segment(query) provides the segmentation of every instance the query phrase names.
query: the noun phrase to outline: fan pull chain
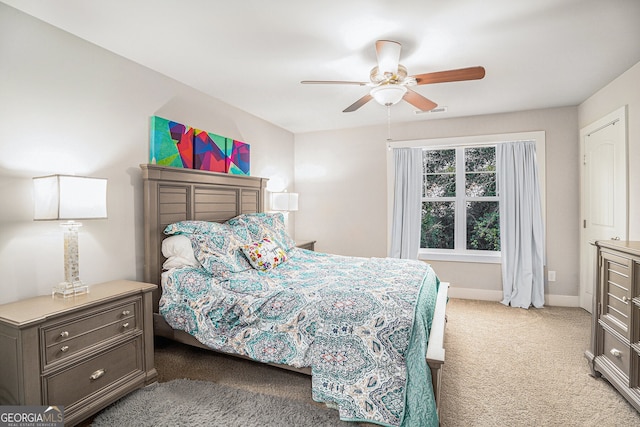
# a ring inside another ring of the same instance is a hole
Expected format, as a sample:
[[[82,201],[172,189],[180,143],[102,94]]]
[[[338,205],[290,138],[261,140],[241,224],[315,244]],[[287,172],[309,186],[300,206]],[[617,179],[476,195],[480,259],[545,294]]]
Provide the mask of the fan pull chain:
[[[392,141],[391,136],[391,112],[390,105],[387,105],[387,113],[388,135],[387,140],[388,142]]]

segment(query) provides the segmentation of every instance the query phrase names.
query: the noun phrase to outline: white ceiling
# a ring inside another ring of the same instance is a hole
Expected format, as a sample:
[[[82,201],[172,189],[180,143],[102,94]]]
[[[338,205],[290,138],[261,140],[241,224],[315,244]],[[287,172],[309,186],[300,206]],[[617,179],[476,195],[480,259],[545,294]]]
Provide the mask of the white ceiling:
[[[7,4],[174,79],[295,133],[387,123],[387,109],[372,101],[354,113],[341,111],[367,92],[367,86],[300,85],[300,80],[345,80],[366,81],[376,61],[374,45],[376,39],[391,39],[402,43],[401,63],[406,66],[410,75],[480,65],[487,69],[484,80],[417,86],[415,90],[449,110],[445,113],[414,114],[415,109],[404,101],[390,108],[393,123],[572,105],[576,106],[640,60],[640,0],[403,0],[325,0],[321,1],[289,0],[1,0]]]

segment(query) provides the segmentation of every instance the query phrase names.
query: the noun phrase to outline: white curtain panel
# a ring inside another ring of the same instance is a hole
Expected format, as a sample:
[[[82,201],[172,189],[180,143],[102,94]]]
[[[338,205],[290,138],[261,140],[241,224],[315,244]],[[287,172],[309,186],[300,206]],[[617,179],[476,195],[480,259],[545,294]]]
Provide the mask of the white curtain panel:
[[[544,306],[544,233],[535,145],[533,141],[510,142],[497,145],[496,156],[498,175],[498,187],[500,202],[500,223],[502,266],[503,290],[504,295],[503,304],[527,309],[532,305],[538,309]]]
[[[390,256],[396,258],[417,259],[420,241],[422,186],[422,148],[396,148],[394,152],[395,176],[393,217]]]

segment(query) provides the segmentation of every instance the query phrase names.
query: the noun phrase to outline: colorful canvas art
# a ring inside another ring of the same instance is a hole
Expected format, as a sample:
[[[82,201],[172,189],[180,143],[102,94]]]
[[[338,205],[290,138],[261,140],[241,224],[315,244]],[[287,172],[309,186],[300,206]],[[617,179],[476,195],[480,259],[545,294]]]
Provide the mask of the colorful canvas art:
[[[243,175],[250,175],[250,145],[236,140],[229,140],[227,147],[227,172],[232,174]]]
[[[194,168],[194,151],[193,147],[194,137],[194,128],[159,117],[155,116],[151,118],[150,162],[160,165],[167,166],[185,168]]]
[[[227,173],[226,151],[228,138],[223,137],[215,134],[200,130],[195,130],[194,147],[195,156],[194,161],[194,167],[195,169]]]
[[[250,175],[250,145],[245,143],[198,129],[159,117],[153,116],[151,120],[150,155],[150,163],[165,166],[194,169],[243,175]]]

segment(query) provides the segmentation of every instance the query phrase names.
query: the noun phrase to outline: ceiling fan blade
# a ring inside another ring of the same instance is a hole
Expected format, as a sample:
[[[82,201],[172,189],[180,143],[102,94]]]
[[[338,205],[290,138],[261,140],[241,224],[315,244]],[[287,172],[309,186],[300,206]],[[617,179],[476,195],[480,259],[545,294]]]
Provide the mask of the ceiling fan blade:
[[[351,112],[355,111],[374,98],[369,94],[367,94],[361,98],[351,105],[344,110],[342,111],[345,112]]]
[[[403,99],[415,107],[422,111],[429,111],[437,107],[437,104],[416,92],[408,88],[407,87],[407,91],[403,97]]]
[[[460,69],[437,72],[420,74],[411,77],[416,78],[417,85],[429,84],[460,81],[482,79],[485,75],[485,69],[481,65],[476,67],[472,67]]]
[[[400,43],[394,41],[384,40],[378,40],[376,43],[376,51],[378,66],[378,72],[382,75],[389,73],[394,76],[397,73],[400,55],[401,47]]]
[[[367,86],[369,83],[365,82],[345,81],[321,81],[309,80],[305,80],[300,82],[302,83],[300,84],[334,84],[349,85]]]

